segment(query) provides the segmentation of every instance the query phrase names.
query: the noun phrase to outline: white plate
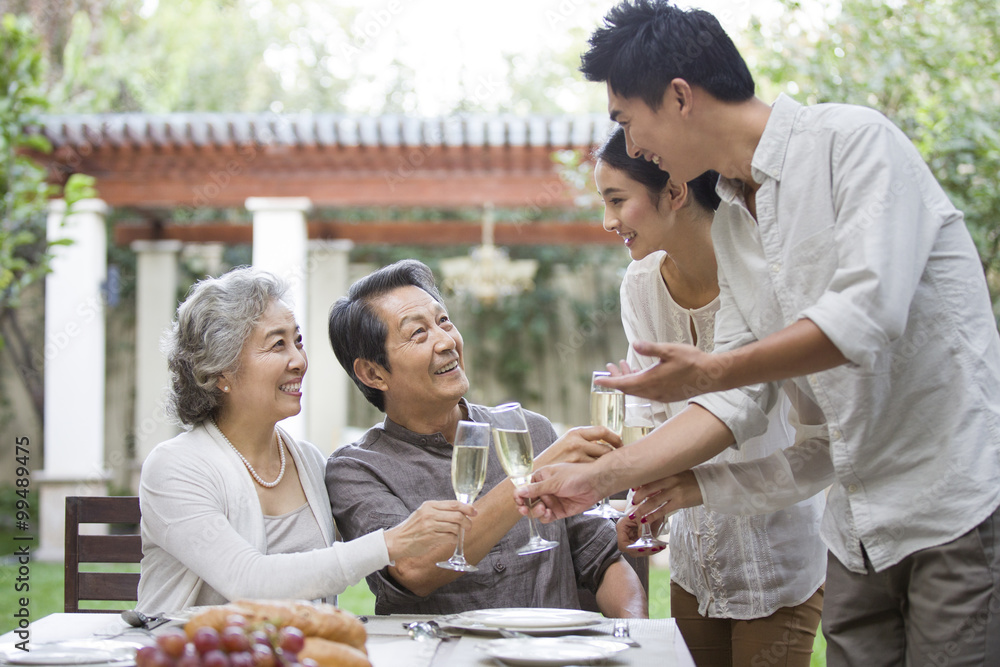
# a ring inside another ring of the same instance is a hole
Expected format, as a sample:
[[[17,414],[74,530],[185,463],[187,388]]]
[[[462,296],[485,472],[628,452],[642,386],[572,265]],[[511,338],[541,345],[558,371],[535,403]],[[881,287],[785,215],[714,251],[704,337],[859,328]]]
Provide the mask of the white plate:
[[[493,640],[479,644],[478,647],[492,657],[510,665],[525,666],[550,666],[579,664],[604,660],[630,647],[625,644],[610,639],[560,638],[550,638],[532,637],[526,638]]]
[[[135,665],[135,656],[137,648],[141,644],[110,640],[80,640],[29,645],[30,651],[26,652],[15,649],[9,649],[0,654],[0,665],[100,665],[108,667],[130,667]]]
[[[606,622],[605,618],[598,613],[578,610],[547,608],[502,608],[470,611],[436,619],[441,625],[468,630],[486,632],[496,632],[503,629],[539,634],[584,630]]]

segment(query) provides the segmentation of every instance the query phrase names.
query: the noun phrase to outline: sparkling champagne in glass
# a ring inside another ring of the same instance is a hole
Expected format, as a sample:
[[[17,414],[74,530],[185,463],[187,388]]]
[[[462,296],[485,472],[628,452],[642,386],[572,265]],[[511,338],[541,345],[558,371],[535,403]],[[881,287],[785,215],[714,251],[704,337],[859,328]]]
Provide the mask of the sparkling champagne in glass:
[[[594,371],[592,377],[590,405],[591,425],[602,425],[620,435],[623,428],[625,397],[621,391],[596,385],[593,381],[601,377],[609,377],[611,373],[604,371]],[[624,514],[610,505],[609,498],[605,497],[599,502],[597,506],[583,513],[584,514],[612,519],[620,518]]]
[[[491,409],[491,417],[493,421],[493,438],[496,452],[505,471],[517,489],[530,483],[533,464],[533,447],[523,412],[519,403],[508,403]],[[549,550],[558,546],[558,542],[544,539],[539,536],[535,519],[529,513],[529,541],[516,551],[519,555],[530,554]]]
[[[651,404],[635,402],[626,402],[624,425],[622,434],[623,444],[627,446],[633,444],[650,433],[655,426]],[[649,522],[640,523],[640,534],[638,539],[626,548],[642,551],[659,547],[665,547],[667,543],[653,536]],[[630,509],[634,509],[633,505]]]
[[[451,473],[453,489],[458,500],[463,503],[468,504],[475,500],[482,488],[486,477],[491,428],[489,424],[464,421],[458,423],[452,457]],[[464,555],[464,526],[460,530],[455,552],[449,560],[436,563],[437,567],[463,572],[478,571],[478,567],[467,562]]]

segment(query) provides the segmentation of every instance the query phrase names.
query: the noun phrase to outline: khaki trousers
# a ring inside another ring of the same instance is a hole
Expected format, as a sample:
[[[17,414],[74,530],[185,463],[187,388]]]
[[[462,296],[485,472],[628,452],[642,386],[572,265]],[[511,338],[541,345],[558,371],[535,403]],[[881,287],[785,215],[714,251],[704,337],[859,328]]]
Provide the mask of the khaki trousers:
[[[810,598],[800,605],[782,608],[766,618],[747,620],[703,617],[699,614],[697,598],[671,581],[670,591],[671,615],[676,621],[697,667],[808,667],[823,607],[824,588],[820,587]]]
[[[882,572],[876,573],[865,555],[866,575],[849,571],[833,556],[829,555],[826,585],[827,598],[823,616],[823,631],[828,643],[827,658],[829,667],[897,667],[990,667],[1000,665],[1000,511],[1000,507],[980,525],[952,542],[916,552]]]

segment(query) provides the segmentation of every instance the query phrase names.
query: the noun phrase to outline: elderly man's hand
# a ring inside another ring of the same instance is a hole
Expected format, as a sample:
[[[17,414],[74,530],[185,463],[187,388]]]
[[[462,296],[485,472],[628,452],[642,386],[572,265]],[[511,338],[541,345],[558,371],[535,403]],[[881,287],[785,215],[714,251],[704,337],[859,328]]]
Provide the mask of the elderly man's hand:
[[[713,364],[720,364],[721,357],[709,354],[692,345],[660,343],[638,341],[633,344],[633,348],[638,354],[659,358],[660,362],[640,372],[633,372],[625,362],[620,362],[620,368],[610,363],[611,377],[597,379],[595,384],[620,390],[625,393],[665,403],[681,401],[703,393],[713,391],[711,383],[720,375],[713,368]]]
[[[555,463],[584,463],[592,461],[622,445],[620,436],[604,426],[590,426],[572,428],[553,443],[535,459],[535,469]]]

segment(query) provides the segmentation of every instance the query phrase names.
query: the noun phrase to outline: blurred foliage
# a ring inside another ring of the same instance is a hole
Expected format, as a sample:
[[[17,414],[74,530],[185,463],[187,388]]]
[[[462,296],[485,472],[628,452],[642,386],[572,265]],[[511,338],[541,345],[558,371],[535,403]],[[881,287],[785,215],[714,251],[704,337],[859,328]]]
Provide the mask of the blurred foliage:
[[[396,31],[395,21],[407,21],[407,12],[428,12],[428,6],[408,3],[321,2],[306,0],[91,0],[58,4],[41,0],[0,0],[0,10],[29,17],[41,36],[51,67],[47,73],[53,107],[64,113],[222,111],[269,112],[345,112],[376,114],[415,113],[421,100],[420,75],[405,55],[410,46]],[[546,11],[543,23],[529,28],[546,38],[532,54],[503,53],[506,74],[485,76],[460,64],[453,96],[434,104],[447,112],[554,113],[601,110],[605,104],[603,89],[585,82],[575,69],[591,25],[607,0],[575,0]],[[453,40],[456,47],[475,48],[475,41],[462,34],[447,34],[443,29],[427,38]]]
[[[48,183],[46,169],[35,162],[26,152],[49,153],[52,147],[43,137],[24,133],[22,128],[50,108],[43,86],[45,66],[38,39],[29,19],[8,14],[0,18],[0,87],[5,93],[0,99],[0,236],[0,348],[7,347],[30,394],[36,412],[40,417],[42,408],[41,363],[40,341],[22,326],[17,310],[25,290],[42,279],[49,272],[53,246],[65,245],[68,241],[47,239],[48,200],[52,197],[64,196],[69,214],[78,200],[94,196],[93,178],[79,174],[71,176],[63,189]]]
[[[843,0],[840,13],[828,18],[829,22],[815,20],[815,6],[792,0],[779,0],[786,7],[777,25],[764,25],[756,20],[751,26],[755,53],[753,69],[758,78],[806,103],[843,102],[870,106],[886,114],[910,137],[955,205],[965,213],[966,221],[979,250],[990,284],[995,313],[1000,314],[1000,186],[996,175],[1000,170],[1000,7],[995,0],[913,0],[885,3],[868,0]]]
[[[413,112],[420,106],[420,74],[398,43],[382,61],[372,58],[374,44],[386,45],[388,21],[406,20],[405,14],[382,17],[356,3],[324,3],[295,0],[160,0],[95,0],[57,5],[36,0],[0,0],[0,7],[30,16],[53,65],[47,70],[38,54],[4,61],[32,81],[24,89],[36,91],[44,78],[50,90],[26,95],[34,114],[45,110],[45,96],[59,112],[144,111],[361,111],[372,114]],[[1000,12],[994,0],[917,0],[879,3],[868,0],[845,0],[837,6],[812,0],[774,0],[784,8],[770,24],[756,19],[739,39],[767,100],[780,89],[809,104],[830,101],[864,104],[882,110],[911,137],[956,205],[964,211],[996,296],[1000,292],[1000,185],[995,177],[1000,165]],[[548,4],[541,24],[529,27],[547,38],[531,53],[504,53],[506,76],[485,80],[466,67],[459,71],[460,99],[442,103],[453,112],[550,113],[604,109],[604,87],[584,82],[577,71],[579,56],[604,0]],[[537,258],[541,265],[536,290],[494,307],[479,305],[470,335],[484,341],[507,341],[500,355],[510,363],[495,372],[516,391],[545,332],[551,335],[556,289],[547,282],[557,263],[621,262],[621,252],[608,259],[598,250],[516,248],[511,256]],[[578,195],[577,208],[553,211],[530,208],[497,211],[497,222],[598,217],[587,156],[559,153],[564,177]],[[371,208],[315,211],[315,216],[349,221],[479,219],[481,210]],[[351,258],[381,264],[403,256],[416,256],[434,266],[437,258],[456,254],[456,248],[355,248]],[[163,213],[164,219],[249,221],[245,210],[186,209]],[[229,250],[226,264],[246,261],[247,249]],[[129,276],[128,257],[112,259]],[[203,267],[194,263],[190,278],[198,277]],[[573,307],[585,320],[587,307]]]
[[[40,88],[43,66],[36,40],[28,20],[5,14],[0,25],[0,88],[6,92],[0,100],[0,210],[0,289],[2,293],[0,308],[17,305],[20,290],[44,273],[40,260],[44,253],[45,209],[52,188],[46,183],[47,171],[20,152],[27,149],[48,152],[52,148],[44,138],[22,134],[23,123],[33,119],[47,108],[47,102]]]
[[[45,35],[54,64],[49,78],[53,105],[62,112],[130,112],[237,111],[336,110],[349,81],[331,74],[326,66],[330,58],[328,42],[354,12],[332,6],[321,13],[304,11],[296,1],[274,0],[266,4],[247,0],[183,0],[176,2],[150,2],[142,0],[92,0],[84,4],[68,4],[59,9],[32,12],[32,2],[21,2]]]

